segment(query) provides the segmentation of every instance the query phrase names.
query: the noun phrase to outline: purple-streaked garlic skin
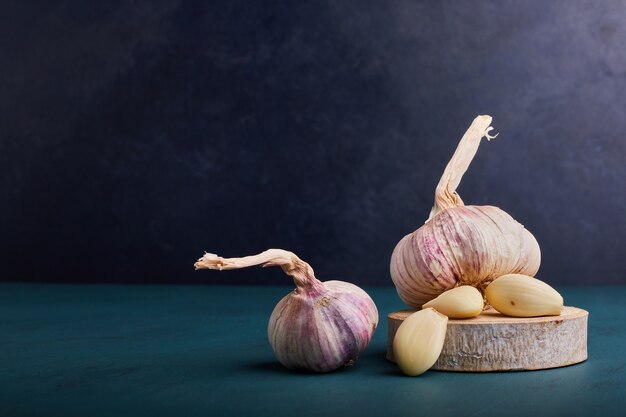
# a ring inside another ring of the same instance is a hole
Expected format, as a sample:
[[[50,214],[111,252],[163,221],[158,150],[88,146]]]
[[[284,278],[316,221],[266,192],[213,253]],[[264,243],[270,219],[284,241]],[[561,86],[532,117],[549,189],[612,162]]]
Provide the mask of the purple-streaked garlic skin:
[[[368,345],[378,324],[378,313],[374,302],[364,290],[348,282],[336,281],[321,282],[316,278],[310,265],[298,258],[294,253],[280,249],[269,249],[256,255],[237,258],[224,258],[211,253],[206,253],[194,264],[196,269],[230,270],[258,265],[269,266],[280,266],[286,274],[292,277],[296,286],[295,290],[283,298],[276,306],[270,318],[268,329],[269,341],[279,361],[289,369],[303,369],[318,372],[328,372],[352,363]]]
[[[329,372],[354,362],[360,353],[364,351],[369,344],[378,323],[378,314],[375,304],[365,291],[350,283],[339,281],[327,281],[322,283],[317,281],[322,286],[308,287],[299,287],[280,301],[276,306],[269,320],[268,335],[270,343],[279,362],[289,369],[302,369],[318,372]]]
[[[390,267],[391,276],[400,297],[406,304],[418,308],[443,292],[458,285],[472,285],[482,289],[494,279],[505,274],[517,273],[533,276],[538,272],[541,257],[539,246],[533,235],[504,211],[494,206],[460,206],[443,210],[414,232],[404,237],[397,245],[392,255]]]

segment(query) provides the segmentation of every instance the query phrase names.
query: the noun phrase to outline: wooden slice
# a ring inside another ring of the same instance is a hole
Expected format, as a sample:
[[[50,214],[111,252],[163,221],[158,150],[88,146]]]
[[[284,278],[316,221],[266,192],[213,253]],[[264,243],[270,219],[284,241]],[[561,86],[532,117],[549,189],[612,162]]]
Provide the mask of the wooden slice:
[[[544,369],[565,366],[581,362],[587,359],[587,326],[588,312],[575,307],[564,307],[560,315],[530,318],[518,318],[505,316],[492,309],[487,310],[477,317],[469,319],[451,319],[448,323],[446,337],[441,355],[435,364],[431,369],[448,371],[475,372],[524,370]],[[392,343],[396,332],[403,320],[417,310],[401,310],[388,314],[387,360],[394,361]]]

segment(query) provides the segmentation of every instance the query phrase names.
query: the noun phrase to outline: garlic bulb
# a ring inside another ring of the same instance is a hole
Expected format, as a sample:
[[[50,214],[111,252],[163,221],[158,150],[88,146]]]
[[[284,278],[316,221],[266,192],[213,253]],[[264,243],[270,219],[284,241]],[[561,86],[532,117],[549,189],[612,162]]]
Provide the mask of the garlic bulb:
[[[339,281],[328,281],[322,282],[315,278],[312,268],[291,252],[278,249],[270,249],[257,255],[240,258],[223,258],[216,255],[207,253],[195,263],[196,270],[205,268],[221,270],[234,269],[263,264],[263,266],[281,266],[284,272],[292,277],[296,285],[296,289],[281,300],[274,309],[269,320],[268,333],[269,341],[278,360],[286,367],[292,369],[303,369],[319,372],[333,371],[344,365],[351,365],[370,342],[378,323],[378,313],[374,302],[364,290],[350,283]]]
[[[509,215],[497,207],[489,206],[465,206],[456,190],[471,161],[475,155],[482,138],[492,139],[489,133],[492,129],[490,116],[483,115],[476,118],[461,140],[452,158],[446,167],[436,189],[434,206],[426,223],[416,231],[404,237],[397,245],[391,257],[390,272],[400,298],[410,306],[419,307],[448,289],[462,285],[472,285],[482,290],[492,281],[502,275],[516,273],[535,276],[540,264],[540,249],[533,235]]]

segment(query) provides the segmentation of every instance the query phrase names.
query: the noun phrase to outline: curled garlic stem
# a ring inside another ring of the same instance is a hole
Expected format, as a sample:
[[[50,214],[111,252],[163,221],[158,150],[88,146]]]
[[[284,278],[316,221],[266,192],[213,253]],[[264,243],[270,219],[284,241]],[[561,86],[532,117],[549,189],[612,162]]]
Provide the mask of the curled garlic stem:
[[[353,363],[370,342],[378,323],[378,312],[373,301],[365,291],[353,284],[341,281],[333,280],[322,282],[316,279],[311,267],[291,252],[279,249],[271,249],[256,255],[238,258],[223,258],[208,252],[195,263],[196,269],[211,269],[222,270],[243,268],[256,265],[271,266],[281,266],[284,272],[293,277],[297,288],[281,299],[276,305],[270,317],[268,327],[268,338],[274,352],[280,363],[291,369],[303,369],[319,372],[328,372]]]
[[[224,258],[212,253],[205,253],[194,265],[196,270],[201,269],[226,270],[243,268],[262,264],[263,267],[274,266],[281,266],[282,270],[288,275],[292,277],[298,289],[303,289],[318,288],[322,286],[321,282],[315,278],[313,270],[308,263],[304,262],[292,252],[280,249],[270,249],[256,255],[238,258]]]
[[[488,133],[493,129],[490,125],[493,117],[486,115],[481,115],[476,117],[462,138],[446,168],[436,188],[435,197],[435,202],[427,222],[440,212],[453,207],[464,206],[463,201],[456,191],[464,174],[467,170],[477,151],[481,140],[484,136],[489,140],[495,138],[497,134],[492,136]]]

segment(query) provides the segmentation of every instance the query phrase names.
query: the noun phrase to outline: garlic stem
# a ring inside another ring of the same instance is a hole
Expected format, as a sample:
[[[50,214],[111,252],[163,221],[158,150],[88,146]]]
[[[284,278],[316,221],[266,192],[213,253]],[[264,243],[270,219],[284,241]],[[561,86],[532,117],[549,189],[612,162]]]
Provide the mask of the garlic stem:
[[[497,135],[492,136],[488,133],[493,129],[490,125],[493,117],[486,115],[481,115],[476,117],[462,138],[446,168],[436,188],[435,197],[435,202],[427,222],[440,212],[453,207],[464,206],[464,203],[456,191],[464,174],[467,170],[477,151],[481,140],[484,136],[489,140],[495,138]]]
[[[291,276],[298,288],[317,288],[322,286],[321,282],[315,278],[313,270],[308,263],[304,262],[293,253],[282,249],[270,249],[256,255],[237,258],[224,258],[212,253],[205,253],[194,265],[196,270],[201,269],[226,270],[245,268],[251,266],[262,265],[263,267],[274,266],[280,266],[286,274]]]

